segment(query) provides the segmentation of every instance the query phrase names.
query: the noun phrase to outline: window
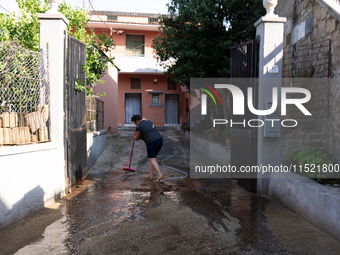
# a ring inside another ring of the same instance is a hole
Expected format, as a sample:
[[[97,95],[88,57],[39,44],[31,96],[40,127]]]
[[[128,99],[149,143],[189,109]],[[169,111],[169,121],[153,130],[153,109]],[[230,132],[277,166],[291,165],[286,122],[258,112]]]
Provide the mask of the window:
[[[160,104],[160,94],[152,94],[152,104]]]
[[[141,89],[141,78],[131,78],[131,89]]]
[[[144,53],[145,36],[143,35],[135,35],[127,34],[126,37],[126,54],[129,55],[144,57],[145,51]]]
[[[177,83],[172,80],[173,79],[168,79],[168,90],[177,90]]]
[[[164,106],[160,103],[160,98],[164,92],[159,90],[155,91],[149,91],[149,93],[151,96],[151,104],[148,106],[153,107],[160,107]]]

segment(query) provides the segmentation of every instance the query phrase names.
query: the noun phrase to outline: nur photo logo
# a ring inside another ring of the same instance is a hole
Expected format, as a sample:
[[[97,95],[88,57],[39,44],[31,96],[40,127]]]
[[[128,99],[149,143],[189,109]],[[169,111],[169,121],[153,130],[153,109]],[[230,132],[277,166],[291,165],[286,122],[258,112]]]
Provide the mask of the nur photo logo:
[[[306,116],[312,116],[311,112],[303,105],[311,100],[311,94],[308,89],[296,87],[284,87],[280,88],[274,87],[272,89],[272,101],[268,104],[270,109],[256,109],[253,100],[253,87],[247,87],[247,106],[249,111],[253,114],[259,116],[267,116],[275,113],[280,112],[280,116],[287,116],[287,105],[294,105],[298,109]],[[229,90],[232,98],[232,115],[236,115],[240,116],[245,115],[245,97],[243,92],[238,86],[230,84],[214,84],[214,87],[203,83],[198,83],[198,85],[195,89],[201,89],[201,115],[207,115],[207,94],[211,97],[216,107],[217,105],[214,94],[218,99],[222,107],[222,102],[221,98],[215,89],[225,89]],[[280,122],[283,127],[295,127],[298,123],[296,119],[292,119],[268,118],[263,119],[257,118],[259,119],[252,119],[248,120],[244,119],[240,122],[236,122],[231,119],[230,120],[224,119],[213,119],[213,127],[219,124],[225,124],[229,123],[231,127],[238,125],[253,127],[260,127],[264,126],[265,122],[273,127],[274,127],[275,123]],[[300,98],[289,98],[288,95],[298,97]],[[280,106],[279,103],[279,93],[280,95]],[[213,92],[211,93],[208,89],[209,89]]]

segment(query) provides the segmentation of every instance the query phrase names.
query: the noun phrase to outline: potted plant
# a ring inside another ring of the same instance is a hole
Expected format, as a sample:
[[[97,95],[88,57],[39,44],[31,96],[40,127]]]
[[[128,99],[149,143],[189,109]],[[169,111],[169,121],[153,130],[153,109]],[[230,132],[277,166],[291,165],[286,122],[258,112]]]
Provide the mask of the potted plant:
[[[190,137],[190,126],[189,125],[185,125],[184,127],[183,125],[183,129],[185,137],[188,138]]]
[[[227,127],[221,132],[221,136],[225,137],[226,139],[226,144],[229,150],[231,149],[230,136],[230,129],[231,128]]]
[[[185,125],[183,128],[183,130],[184,132],[189,131],[190,131],[190,126],[189,125]]]

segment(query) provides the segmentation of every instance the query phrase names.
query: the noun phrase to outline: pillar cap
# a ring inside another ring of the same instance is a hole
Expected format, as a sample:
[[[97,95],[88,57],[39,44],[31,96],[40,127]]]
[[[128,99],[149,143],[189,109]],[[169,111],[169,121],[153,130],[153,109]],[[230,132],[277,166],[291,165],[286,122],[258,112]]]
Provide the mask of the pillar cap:
[[[66,25],[69,25],[69,21],[68,20],[63,14],[59,13],[38,13],[37,15],[40,20],[48,19],[63,20]]]
[[[256,27],[262,23],[286,23],[287,19],[286,17],[282,17],[268,16],[264,16],[259,19],[254,23],[254,27]]]

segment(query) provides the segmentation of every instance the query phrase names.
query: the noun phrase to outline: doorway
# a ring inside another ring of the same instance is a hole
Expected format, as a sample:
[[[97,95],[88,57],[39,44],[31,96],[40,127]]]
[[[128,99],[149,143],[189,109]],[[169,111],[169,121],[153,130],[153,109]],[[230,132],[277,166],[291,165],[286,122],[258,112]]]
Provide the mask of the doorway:
[[[179,94],[165,94],[165,124],[179,124]]]
[[[136,114],[141,115],[141,98],[142,94],[140,93],[126,93],[125,96],[125,124],[133,124],[131,120],[131,117]]]

